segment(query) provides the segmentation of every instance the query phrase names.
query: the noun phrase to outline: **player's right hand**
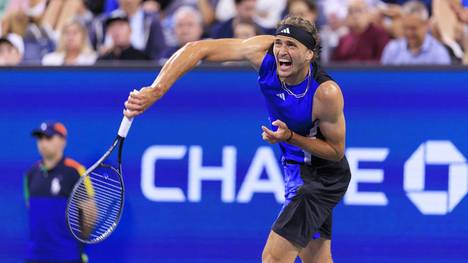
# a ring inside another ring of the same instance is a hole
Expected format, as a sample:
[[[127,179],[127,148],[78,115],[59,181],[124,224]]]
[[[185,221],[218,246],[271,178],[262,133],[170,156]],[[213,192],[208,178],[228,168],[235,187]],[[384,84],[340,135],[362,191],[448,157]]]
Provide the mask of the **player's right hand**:
[[[162,96],[162,92],[156,87],[145,87],[137,91],[131,91],[127,100],[124,104],[125,107],[124,114],[126,117],[131,118],[135,117],[141,114],[145,111],[156,101]]]

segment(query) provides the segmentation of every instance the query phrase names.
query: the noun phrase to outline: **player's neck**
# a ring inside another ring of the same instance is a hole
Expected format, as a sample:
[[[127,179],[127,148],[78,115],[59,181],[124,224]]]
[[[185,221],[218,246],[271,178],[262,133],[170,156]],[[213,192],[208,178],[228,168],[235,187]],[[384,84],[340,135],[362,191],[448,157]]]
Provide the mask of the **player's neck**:
[[[308,66],[304,66],[298,73],[288,77],[284,79],[284,83],[287,85],[296,85],[300,83],[305,80],[309,73],[309,66],[307,65]]]
[[[44,167],[48,170],[55,168],[59,162],[60,162],[63,157],[63,153],[60,153],[55,156],[51,157],[43,158],[43,163]]]

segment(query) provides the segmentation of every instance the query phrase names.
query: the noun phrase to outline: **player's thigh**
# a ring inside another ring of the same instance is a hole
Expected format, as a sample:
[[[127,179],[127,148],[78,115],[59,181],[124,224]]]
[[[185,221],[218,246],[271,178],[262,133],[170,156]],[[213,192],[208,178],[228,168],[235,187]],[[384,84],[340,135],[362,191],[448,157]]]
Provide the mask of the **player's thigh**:
[[[262,258],[262,263],[293,263],[298,255],[300,249],[286,239],[279,235],[273,231],[270,231],[266,244],[263,251]]]
[[[331,255],[331,240],[321,238],[314,240],[310,241],[306,247],[300,251],[299,256],[303,263],[332,263],[333,261]]]

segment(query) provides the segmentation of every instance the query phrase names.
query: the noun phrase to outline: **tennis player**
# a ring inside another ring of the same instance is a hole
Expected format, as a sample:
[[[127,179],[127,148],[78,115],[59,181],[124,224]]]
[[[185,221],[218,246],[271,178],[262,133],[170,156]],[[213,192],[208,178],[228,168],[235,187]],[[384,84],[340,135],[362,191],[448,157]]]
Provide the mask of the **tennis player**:
[[[316,26],[299,17],[288,17],[281,21],[274,36],[257,36],[246,40],[236,39],[203,40],[187,44],[173,55],[163,67],[159,75],[150,87],[143,88],[140,93],[132,92],[126,102],[124,114],[130,118],[142,113],[169,90],[176,80],[203,60],[214,61],[248,60],[259,73],[258,81],[266,102],[272,124],[270,128],[262,127],[264,140],[272,144],[279,144],[282,153],[285,181],[285,203],[269,235],[262,256],[262,262],[293,262],[298,255],[305,263],[321,263],[332,262],[330,248],[331,244],[332,210],[342,198],[348,186],[351,175],[345,155],[345,119],[343,111],[344,101],[340,88],[332,78],[320,68],[316,61],[319,50],[319,43]]]

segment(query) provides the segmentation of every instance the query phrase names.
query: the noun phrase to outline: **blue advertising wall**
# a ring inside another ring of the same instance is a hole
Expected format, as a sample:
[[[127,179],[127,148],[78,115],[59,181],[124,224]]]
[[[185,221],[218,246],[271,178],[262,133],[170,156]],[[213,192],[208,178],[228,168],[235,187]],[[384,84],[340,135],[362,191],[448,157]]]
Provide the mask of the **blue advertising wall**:
[[[125,145],[123,166],[126,189],[125,210],[120,224],[114,234],[102,243],[88,247],[90,262],[236,263],[260,262],[262,247],[281,206],[281,169],[278,161],[278,149],[262,141],[260,125],[269,125],[264,102],[257,85],[255,72],[248,69],[228,69],[202,68],[186,74],[161,101],[135,120]],[[411,69],[333,68],[329,70],[344,92],[347,124],[347,154],[354,176],[347,195],[334,211],[333,237],[332,248],[335,262],[425,262],[468,262],[468,201],[465,196],[468,190],[468,89],[466,69]],[[122,116],[122,108],[129,91],[150,84],[158,72],[154,68],[24,68],[0,70],[0,132],[1,138],[0,165],[1,169],[0,200],[0,262],[19,262],[23,260],[28,235],[27,212],[23,201],[22,175],[39,157],[30,131],[45,120],[61,120],[70,131],[66,154],[88,167],[102,154],[113,140]]]

